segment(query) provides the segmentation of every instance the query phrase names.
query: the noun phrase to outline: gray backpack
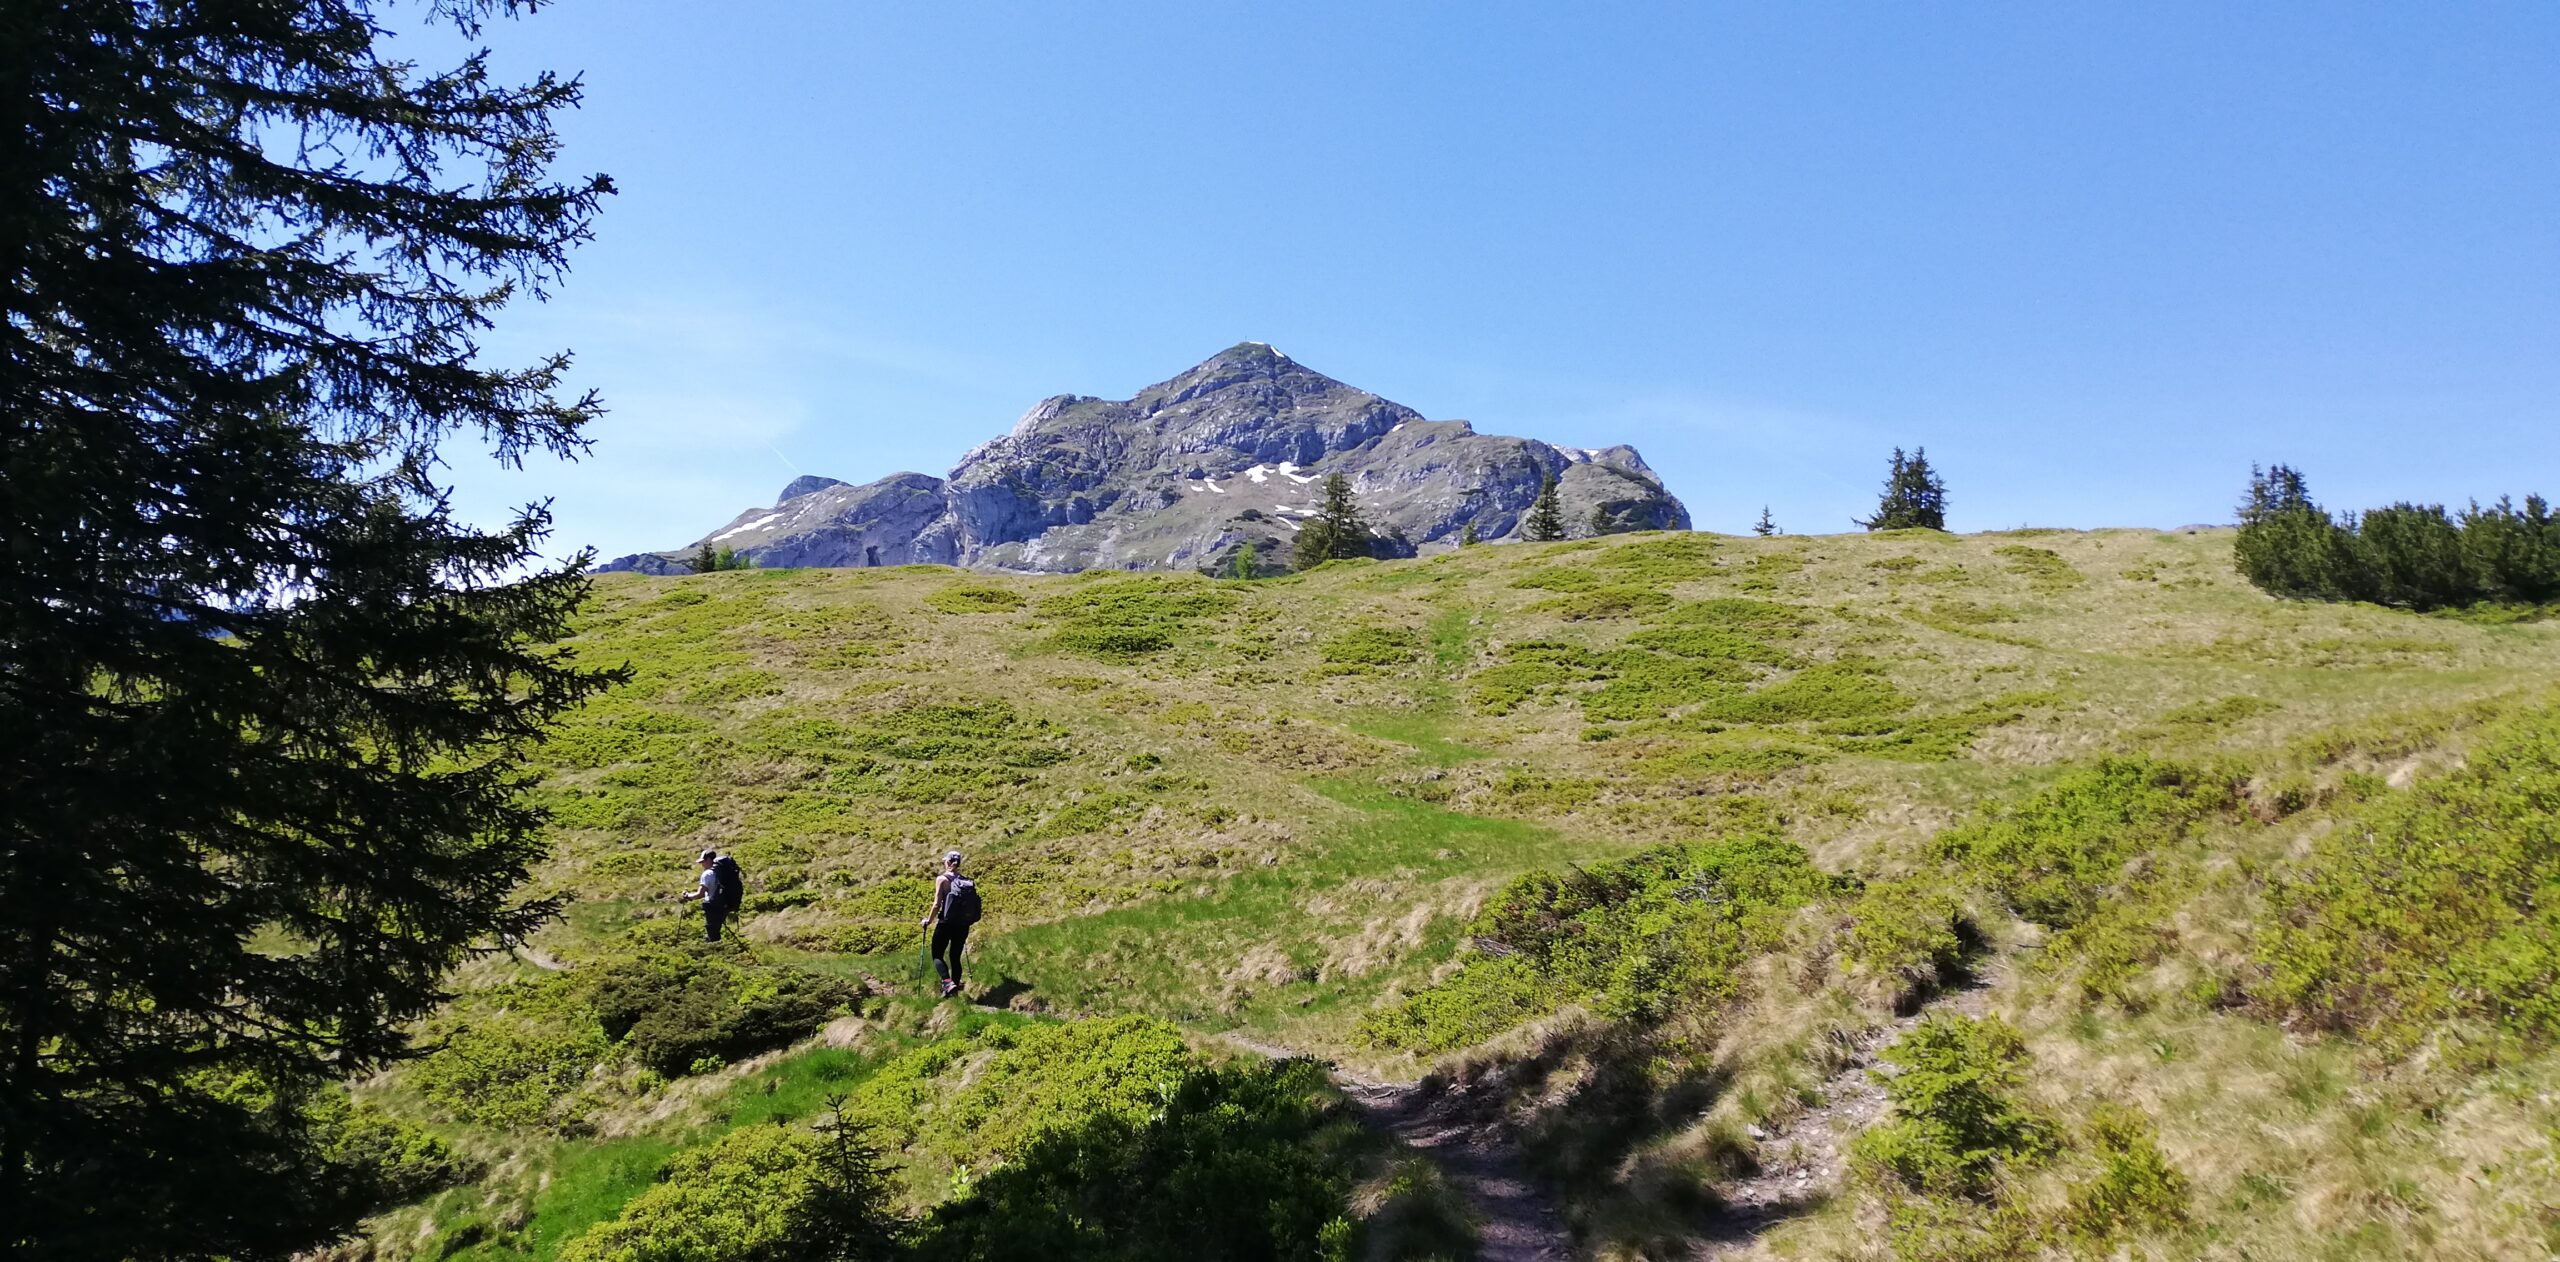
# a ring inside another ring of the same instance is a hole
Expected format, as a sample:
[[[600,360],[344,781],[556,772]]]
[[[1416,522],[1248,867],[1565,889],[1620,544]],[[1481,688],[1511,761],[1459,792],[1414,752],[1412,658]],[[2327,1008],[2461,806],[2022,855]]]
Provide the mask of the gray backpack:
[[[948,889],[942,918],[944,923],[955,928],[968,928],[981,920],[982,906],[976,883],[966,876],[955,876]]]

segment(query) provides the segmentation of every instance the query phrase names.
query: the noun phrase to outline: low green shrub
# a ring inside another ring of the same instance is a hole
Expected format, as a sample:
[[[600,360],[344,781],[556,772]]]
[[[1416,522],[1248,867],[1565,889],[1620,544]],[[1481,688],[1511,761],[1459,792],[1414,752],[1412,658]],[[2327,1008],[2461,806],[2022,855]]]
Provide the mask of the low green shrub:
[[[2060,929],[2085,919],[2123,883],[2126,861],[2176,838],[2197,821],[2234,810],[2238,799],[2229,778],[2184,764],[2138,759],[2111,759],[2069,775],[2020,806],[1996,811],[1988,818],[1942,832],[1929,843],[1932,856],[1960,863],[2025,917]]]
[[[710,726],[700,719],[613,698],[588,703],[545,737],[540,756],[551,765],[568,768],[600,768],[653,757],[680,757],[687,742],[676,739],[705,731]]]
[[[1353,1031],[1354,1037],[1368,1045],[1427,1053],[1445,1052],[1476,1045],[1554,1009],[1562,1000],[1562,990],[1531,961],[1514,956],[1473,959],[1449,980],[1424,989],[1398,1003],[1375,1006],[1363,1014]]]
[[[695,777],[698,767],[671,759],[616,766],[588,786],[544,786],[535,797],[556,826],[619,833],[674,833],[688,829],[708,816],[718,801],[714,791]]]
[[[1872,882],[1852,905],[1842,954],[1852,968],[1867,975],[1891,980],[1897,1007],[1962,975],[1968,952],[1978,945],[1979,934],[1959,899],[1933,876]]]
[[[1723,774],[1746,776],[1763,776],[1825,761],[1831,756],[1828,751],[1792,743],[1744,739],[1729,735],[1721,735],[1704,741],[1649,754],[1635,762],[1635,770],[1645,776],[1657,778]]]
[[[1744,597],[1724,597],[1682,603],[1648,621],[1655,626],[1708,628],[1761,639],[1795,638],[1814,622],[1814,614],[1798,606]]]
[[[1145,1108],[1061,1114],[1031,1142],[932,1214],[912,1255],[922,1262],[1184,1262],[1198,1258],[1347,1262],[1359,1255],[1347,1205],[1352,1159],[1367,1145],[1356,1124],[1337,1109],[1323,1068],[1308,1060],[1218,1067],[1191,1064],[1146,1084]]]
[[[1894,1201],[1886,1216],[1886,1238],[1896,1262],[2041,1262],[2052,1257],[2055,1243],[2049,1221],[2029,1207],[2005,1203],[1985,1204],[1969,1200],[1903,1196]]]
[[[1455,975],[1364,1017],[1361,1036],[1375,1045],[1434,1051],[1469,1045],[1552,1004],[1582,999],[1615,1020],[1651,1021],[1676,1008],[1712,1009],[1738,994],[1741,965],[1776,946],[1788,917],[1811,902],[1844,893],[1850,885],[1815,868],[1802,848],[1775,835],[1745,834],[1653,849],[1608,864],[1525,873],[1495,895],[1468,928],[1479,951]]]
[[[1606,585],[1609,580],[1587,568],[1551,566],[1528,570],[1511,581],[1510,586],[1517,589],[1574,592],[1588,591]]]
[[[1177,1080],[1197,1062],[1174,1027],[1148,1017],[1129,1016],[1076,1022],[996,1024],[894,1060],[855,1093],[852,1106],[859,1117],[888,1136],[958,1162],[1017,1158],[1051,1128],[1077,1125],[1106,1114],[1134,1124],[1160,1104],[1159,1085]],[[966,1080],[944,1076],[965,1063]]]
[[[2018,722],[2032,709],[2061,704],[2061,698],[2051,693],[2013,693],[1955,711],[1937,714],[1884,713],[1865,717],[1830,719],[1813,724],[1811,731],[1822,744],[1839,752],[1907,762],[1949,761],[1967,756],[1984,730]]]
[[[601,1030],[621,1044],[632,1060],[669,1079],[692,1073],[706,1061],[715,1066],[806,1038],[841,1008],[859,997],[858,988],[835,979],[781,967],[740,964],[696,953],[650,953],[614,962],[596,983],[594,1001]]]
[[[2192,1192],[2187,1179],[2169,1164],[2159,1148],[2151,1119],[2136,1108],[2105,1102],[2094,1110],[2087,1129],[2087,1145],[2099,1163],[2097,1175],[2071,1189],[2065,1219],[2071,1232],[2087,1241],[2105,1242],[2136,1231],[2172,1229],[2186,1222]]]
[[[1188,622],[1213,616],[1232,608],[1237,598],[1211,581],[1195,575],[1160,574],[1131,577],[1098,577],[1079,584],[1074,590],[1041,600],[1036,610],[1042,617],[1117,625],[1141,625]]]
[[[1524,641],[1505,646],[1502,661],[1475,673],[1468,682],[1475,710],[1488,715],[1504,715],[1565,686],[1590,680],[1599,670],[1598,658],[1585,648],[1553,641]]]
[[[1107,661],[1128,661],[1151,655],[1171,647],[1173,643],[1172,635],[1163,628],[1148,626],[1126,627],[1098,625],[1072,625],[1061,628],[1049,637],[1048,644],[1059,651]]]
[[[1061,651],[1110,660],[1133,660],[1171,648],[1176,635],[1233,607],[1237,598],[1206,578],[1193,575],[1152,575],[1089,581],[1068,592],[1041,600],[1035,612],[1059,624],[1049,642]]]
[[[1594,569],[1605,570],[1624,580],[1652,584],[1688,582],[1710,578],[1716,574],[1719,545],[1711,535],[1683,533],[1663,538],[1611,547],[1586,561]]]
[[[1664,717],[1678,709],[1733,697],[1740,692],[1736,682],[1751,677],[1751,669],[1731,660],[1670,657],[1637,649],[1622,649],[1599,655],[1589,677],[1602,685],[1581,697],[1586,718],[1594,722],[1631,721]]]
[[[2054,1146],[2053,1128],[2015,1099],[2028,1059],[2020,1032],[2000,1019],[1939,1014],[1922,1021],[1879,1055],[1900,1072],[1876,1075],[1891,1102],[1892,1118],[1857,1137],[1852,1155],[1866,1170],[1913,1194],[1981,1199],[1989,1198],[1998,1175],[2048,1156]]]
[[[831,1137],[800,1126],[745,1126],[669,1159],[657,1182],[634,1198],[613,1218],[591,1228],[561,1247],[558,1262],[884,1262],[901,1256],[900,1227],[887,1211],[888,1191],[867,1141],[847,1134],[850,1154]]]
[[[457,1153],[449,1143],[426,1127],[366,1103],[353,1102],[344,1091],[331,1089],[307,1102],[304,1113],[324,1160],[333,1168],[341,1192],[363,1211],[370,1212],[416,1200],[478,1176],[479,1164]]]
[[[1387,668],[1407,664],[1420,656],[1421,638],[1410,629],[1375,625],[1360,625],[1328,638],[1319,645],[1319,655],[1325,663],[1360,668]]]
[[[495,1127],[519,1128],[561,1124],[569,1120],[564,1103],[610,1050],[610,1040],[598,1024],[574,1014],[548,1021],[494,1013],[484,1018],[464,1018],[445,1032],[435,1050],[420,1060],[411,1079],[429,1101],[454,1119]]]
[[[1639,617],[1671,608],[1676,603],[1671,596],[1653,588],[1622,584],[1609,584],[1578,591],[1532,606],[1532,611],[1551,613],[1567,621],[1582,621]]]
[[[2107,1002],[2135,1012],[2150,1007],[2154,998],[2138,984],[2178,947],[2179,938],[2172,925],[2177,909],[2195,898],[2201,881],[2193,859],[2184,855],[2154,855],[2141,862],[2139,872],[2117,882],[2089,914],[2053,938],[2047,959],[2056,966],[2076,965],[2078,987],[2084,999]]]
[[[1752,557],[1737,583],[1738,589],[1747,592],[1773,592],[1778,590],[1785,581],[1799,573],[1807,563],[1805,557],[1796,552],[1764,552]]]
[[[2546,706],[2493,726],[2482,734],[2460,770],[2364,804],[2314,841],[2307,859],[2274,881],[2267,895],[2273,921],[2261,936],[2257,957],[2269,971],[2264,995],[2291,1015],[2333,1029],[2357,1031],[2405,1046],[2437,1023],[2456,1017],[2479,1018],[2542,1045],[2560,1039],[2560,707]]]
[[[1368,1239],[1368,1257],[1417,1260],[1462,1259],[1477,1256],[1480,1240],[1472,1222],[1476,1214],[1468,1197],[1452,1185],[1439,1166],[1419,1154],[1398,1157],[1358,1194],[1375,1207],[1362,1226]]]
[[[2162,716],[2161,723],[2183,726],[2214,726],[2241,721],[2280,709],[2278,704],[2256,696],[2240,695],[2209,702],[2199,702],[2173,710]]]
[[[722,672],[685,691],[682,699],[690,704],[705,705],[721,704],[781,694],[785,682],[780,674],[764,670],[746,669]]]
[[[1762,641],[1725,628],[1699,625],[1675,625],[1649,628],[1629,637],[1627,644],[1681,657],[1727,660],[1793,669],[1802,663],[1792,655]]]
[[[1008,791],[1038,779],[1038,773],[1073,756],[1064,728],[1050,719],[1027,716],[1006,701],[991,700],[912,704],[842,720],[776,716],[749,726],[745,739],[748,750],[773,759],[827,772],[825,785],[842,794],[874,794],[910,803],[962,803],[992,807],[1020,797]]]
[[[2057,553],[2050,550],[2022,545],[2003,545],[1994,549],[1995,554],[2006,561],[2011,571],[2028,579],[2031,587],[2042,592],[2065,590],[2082,585],[2086,581],[2084,576]]]
[[[1753,690],[1723,698],[1701,708],[1697,717],[1722,722],[1772,724],[1865,718],[1903,713],[1913,705],[1910,698],[1872,667],[1859,663],[1831,663],[1815,666]]]
[[[1590,805],[1598,801],[1605,786],[1603,782],[1589,778],[1548,776],[1514,766],[1488,785],[1491,792],[1509,807],[1516,809],[1569,811]]]
[[[925,599],[930,607],[943,612],[961,615],[1008,612],[1019,609],[1025,604],[1024,597],[1010,589],[988,585],[962,584],[937,589]]]
[[[1960,627],[1980,627],[2020,621],[2023,612],[2012,606],[1997,604],[1978,604],[1950,601],[1940,601],[1931,606],[1926,619],[1936,624]]]

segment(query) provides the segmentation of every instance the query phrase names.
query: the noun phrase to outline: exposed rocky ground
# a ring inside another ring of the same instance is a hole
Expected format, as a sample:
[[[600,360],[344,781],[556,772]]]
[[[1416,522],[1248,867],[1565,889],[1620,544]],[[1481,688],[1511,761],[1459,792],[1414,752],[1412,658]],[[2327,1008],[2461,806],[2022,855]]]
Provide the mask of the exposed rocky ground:
[[[966,454],[946,479],[906,472],[859,486],[808,476],[791,482],[773,507],[750,509],[685,548],[620,557],[601,569],[680,574],[701,543],[730,548],[765,567],[858,567],[929,563],[1039,572],[1109,569],[1222,569],[1249,542],[1265,571],[1281,567],[1302,521],[1314,514],[1328,473],[1348,477],[1384,556],[1406,556],[1456,546],[1470,524],[1485,541],[1515,536],[1546,479],[1555,478],[1569,535],[1592,534],[1595,509],[1617,530],[1687,529],[1689,514],[1632,447],[1561,448],[1535,440],[1477,433],[1466,421],[1439,421],[1306,368],[1263,343],[1243,343],[1126,401],[1063,395],[1040,401],[1007,433]]]

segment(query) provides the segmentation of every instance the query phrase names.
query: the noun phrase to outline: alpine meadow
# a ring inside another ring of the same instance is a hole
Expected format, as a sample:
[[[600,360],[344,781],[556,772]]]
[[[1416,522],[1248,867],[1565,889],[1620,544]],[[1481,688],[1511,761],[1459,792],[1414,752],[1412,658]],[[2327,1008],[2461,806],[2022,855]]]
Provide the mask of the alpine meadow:
[[[2233,570],[2231,532],[1911,532],[1760,539],[1671,532],[1492,546],[1245,582],[1174,574],[990,575],[930,567],[605,577],[569,644],[633,678],[576,713],[543,748],[552,853],[536,884],[567,911],[524,952],[471,964],[419,1061],[355,1087],[353,1115],[434,1156],[438,1188],[372,1219],[362,1251],[379,1258],[749,1257],[756,1228],[678,1229],[682,1197],[786,1207],[815,1163],[737,1174],[745,1143],[803,1145],[839,1105],[880,1151],[888,1206],[924,1256],[1199,1256],[1207,1223],[1233,1234],[1211,1256],[1464,1256],[1476,1234],[1522,1230],[1465,1159],[1402,1141],[1438,1129],[1515,1164],[1581,1251],[1603,1257],[2515,1257],[2551,1247],[2560,1192],[2552,937],[2536,896],[2559,877],[2548,788],[2560,780],[2560,631],[2264,597]],[[990,902],[967,1007],[932,1001],[913,924],[944,846],[966,850]],[[703,845],[736,854],[754,876],[740,945],[705,953],[667,889]]]

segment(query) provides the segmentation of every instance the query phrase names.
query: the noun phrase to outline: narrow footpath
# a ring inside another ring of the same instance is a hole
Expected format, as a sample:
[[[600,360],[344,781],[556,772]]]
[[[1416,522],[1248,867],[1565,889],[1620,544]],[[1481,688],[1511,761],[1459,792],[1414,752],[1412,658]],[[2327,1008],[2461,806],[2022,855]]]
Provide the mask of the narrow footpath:
[[[1528,1174],[1517,1147],[1496,1125],[1470,1113],[1462,1096],[1426,1090],[1422,1082],[1384,1083],[1357,1078],[1328,1063],[1328,1073],[1368,1126],[1426,1157],[1470,1209],[1478,1239],[1478,1262],[1566,1262],[1574,1256],[1570,1232],[1557,1204]],[[1229,1043],[1276,1060],[1305,1054],[1229,1034]]]
[[[1760,1168],[1756,1174],[1717,1189],[1725,1208],[1703,1231],[1688,1255],[1695,1262],[1739,1258],[1750,1253],[1773,1226],[1840,1192],[1845,1182],[1849,1146],[1856,1136],[1884,1118],[1888,1096],[1873,1074],[1881,1053],[1932,1014],[1947,1013],[1977,1017],[1987,1010],[1993,979],[1986,973],[1936,996],[1912,1013],[1875,1029],[1819,1090],[1820,1102],[1773,1131],[1752,1128]]]
[[[1561,1262],[1572,1257],[1570,1233],[1557,1206],[1526,1173],[1517,1149],[1490,1126],[1464,1117],[1462,1104],[1445,1095],[1427,1097],[1419,1083],[1381,1084],[1343,1080],[1337,1073],[1337,1083],[1370,1124],[1431,1159],[1448,1185],[1465,1199],[1474,1213],[1480,1262]]]

